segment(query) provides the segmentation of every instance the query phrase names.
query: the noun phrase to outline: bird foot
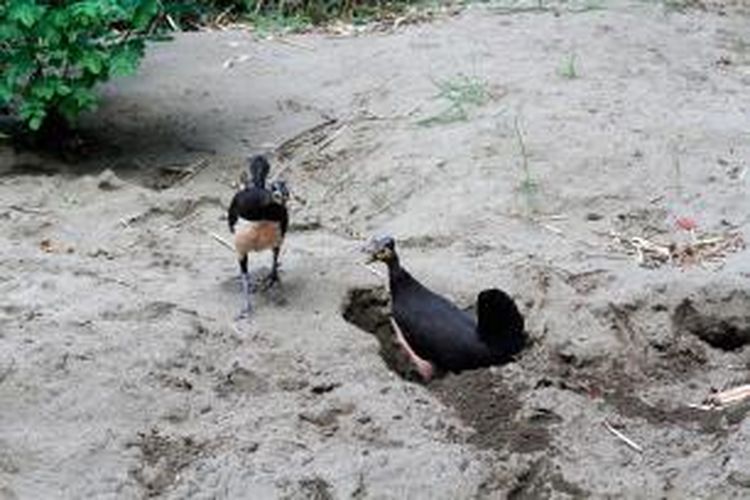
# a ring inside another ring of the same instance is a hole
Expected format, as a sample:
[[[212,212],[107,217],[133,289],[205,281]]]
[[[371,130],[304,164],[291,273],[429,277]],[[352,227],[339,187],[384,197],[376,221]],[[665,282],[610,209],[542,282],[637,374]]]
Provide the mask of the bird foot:
[[[235,320],[239,320],[248,319],[252,316],[253,312],[253,308],[248,295],[245,306],[241,309],[235,318]]]
[[[271,288],[275,285],[280,285],[281,283],[278,272],[272,271],[263,281],[261,290],[265,291]]]
[[[429,362],[418,357],[412,359],[418,372],[422,378],[423,382],[429,382],[433,377],[434,373],[434,369],[433,365]]]
[[[255,284],[251,282],[248,274],[244,272],[241,276],[241,280],[244,300],[245,300],[245,306],[241,310],[237,318],[238,319],[242,319],[248,317],[252,312],[252,304],[251,295],[255,288]]]
[[[242,321],[240,320],[250,319],[252,316],[252,310],[247,308],[242,308],[235,318],[236,321]]]

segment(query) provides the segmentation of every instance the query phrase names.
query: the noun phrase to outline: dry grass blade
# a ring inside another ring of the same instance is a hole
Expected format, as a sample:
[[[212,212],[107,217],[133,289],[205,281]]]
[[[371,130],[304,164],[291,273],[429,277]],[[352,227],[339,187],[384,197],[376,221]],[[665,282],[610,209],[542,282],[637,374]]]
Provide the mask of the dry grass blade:
[[[338,123],[337,118],[325,118],[324,121],[304,130],[292,137],[285,140],[275,148],[277,155],[282,159],[293,156],[293,151],[300,146],[307,143],[312,143],[316,145],[325,140],[329,135],[328,128]]]
[[[14,371],[16,366],[16,362],[15,358],[11,358],[11,361],[7,367],[1,372],[0,373],[0,384],[2,384]]]
[[[654,242],[643,237],[626,237],[614,231],[609,234],[617,244],[625,249],[628,254],[635,255],[638,264],[647,267],[657,267],[666,263],[671,263],[680,267],[686,267],[690,265],[702,265],[707,262],[720,263],[731,253],[737,252],[745,248],[744,238],[737,232],[730,232],[717,236],[698,238],[692,232],[690,242],[684,243],[671,242],[666,244]]]
[[[214,19],[212,24],[215,26],[221,26],[225,19],[230,13],[234,8],[234,5],[231,5],[223,11]]]
[[[274,38],[269,38],[269,40],[282,44],[297,48],[299,48],[310,51],[316,51],[315,47],[301,42],[292,40],[282,37],[272,37]]]

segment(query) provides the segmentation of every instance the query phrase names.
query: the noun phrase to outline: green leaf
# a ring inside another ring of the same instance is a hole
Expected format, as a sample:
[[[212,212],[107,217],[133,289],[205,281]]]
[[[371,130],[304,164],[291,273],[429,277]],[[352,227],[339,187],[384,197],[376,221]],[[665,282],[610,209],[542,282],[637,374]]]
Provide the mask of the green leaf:
[[[25,121],[31,130],[38,130],[41,126],[45,118],[47,113],[45,109],[44,104],[38,101],[33,100],[23,103],[19,112],[20,117]]]
[[[10,104],[29,129],[39,130],[49,113],[59,114],[72,122],[82,111],[93,108],[97,102],[97,95],[92,88],[98,83],[112,77],[133,74],[143,56],[145,41],[151,34],[146,32],[162,7],[162,0],[0,0],[0,106]]]
[[[133,74],[136,70],[141,56],[141,51],[136,49],[131,45],[127,45],[121,47],[114,53],[109,61],[109,74],[112,76],[125,76]]]
[[[13,95],[12,87],[6,83],[0,82],[0,104],[4,104],[8,103],[12,99]]]
[[[11,3],[8,14],[9,19],[20,23],[28,28],[34,25],[41,17],[44,11],[43,7],[36,5],[35,0],[16,0]]]
[[[72,89],[69,96],[73,99],[80,110],[84,110],[93,108],[96,104],[96,96],[92,90],[84,87],[79,86]]]
[[[100,7],[97,1],[81,1],[73,4],[70,8],[71,15],[79,21],[87,22],[96,18]]]
[[[55,94],[55,87],[54,82],[49,79],[40,79],[32,84],[31,89],[31,95],[42,100],[50,100]]]
[[[21,40],[23,36],[23,32],[16,24],[12,23],[0,23],[0,41],[4,41],[8,40],[12,41],[17,42]]]
[[[34,115],[28,122],[29,128],[33,131],[39,130],[46,116],[46,112],[42,112]]]
[[[94,50],[95,51],[88,51],[84,52],[79,61],[80,65],[91,73],[96,75],[100,74],[103,68],[103,58],[102,54],[98,51]]]
[[[133,15],[132,20],[134,28],[141,30],[142,29],[146,29],[149,25],[154,17],[160,13],[160,2],[157,0],[141,0],[138,4]]]

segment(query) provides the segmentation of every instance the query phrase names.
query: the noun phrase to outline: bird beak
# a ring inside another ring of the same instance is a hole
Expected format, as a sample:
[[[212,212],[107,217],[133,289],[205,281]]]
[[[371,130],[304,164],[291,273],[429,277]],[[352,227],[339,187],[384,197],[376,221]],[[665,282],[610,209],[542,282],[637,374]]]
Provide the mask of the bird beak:
[[[374,241],[370,241],[360,247],[360,252],[366,254],[367,258],[366,260],[366,264],[370,264],[376,261],[375,254],[375,246]]]

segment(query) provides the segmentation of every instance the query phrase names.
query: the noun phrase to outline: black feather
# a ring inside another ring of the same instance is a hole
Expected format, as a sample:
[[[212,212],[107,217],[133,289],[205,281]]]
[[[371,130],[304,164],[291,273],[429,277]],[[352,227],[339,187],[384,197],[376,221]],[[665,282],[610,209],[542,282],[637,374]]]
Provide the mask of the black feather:
[[[525,333],[525,321],[514,300],[504,291],[497,289],[488,289],[480,292],[477,297],[477,308],[478,330],[479,335],[498,358],[509,358],[518,353],[525,347],[527,341]]]
[[[485,290],[479,294],[478,305],[479,325],[472,317],[445,298],[429,290],[401,267],[395,254],[388,262],[390,287],[392,298],[392,314],[414,352],[443,370],[455,372],[498,364],[507,360],[522,349],[525,343],[523,318],[511,298],[499,290]]]
[[[269,219],[277,210],[274,205],[271,193],[265,189],[256,187],[249,187],[236,193],[233,198],[228,211],[228,222],[230,231],[234,232],[235,225],[240,217],[246,220],[251,221],[274,220],[273,218]]]

